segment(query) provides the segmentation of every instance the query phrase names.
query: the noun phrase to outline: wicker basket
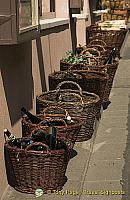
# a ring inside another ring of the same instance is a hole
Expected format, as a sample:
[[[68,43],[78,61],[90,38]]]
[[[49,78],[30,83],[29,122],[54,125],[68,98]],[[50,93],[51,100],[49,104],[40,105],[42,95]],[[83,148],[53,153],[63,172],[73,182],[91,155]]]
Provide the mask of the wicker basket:
[[[68,81],[73,81],[78,83],[83,90],[84,91],[86,91],[91,92],[96,94],[101,98],[99,99],[103,100],[106,84],[108,80],[109,77],[108,76],[105,72],[101,72],[89,70],[78,70],[72,71],[68,70],[70,71],[63,71],[55,72],[49,75],[49,89],[52,90],[56,89],[57,86],[60,82],[70,80]]]
[[[99,97],[99,96],[93,93],[82,91],[81,87],[76,83],[72,81],[64,81],[58,85],[56,89],[48,92],[45,92],[37,97],[36,102],[37,113],[43,112],[41,111],[48,106],[60,106],[68,111],[71,116],[79,117],[82,119],[83,123],[81,129],[78,134],[78,140],[75,141],[84,141],[91,138],[92,135],[94,130],[94,126],[96,118],[100,119],[98,118],[100,117],[101,101]],[[69,84],[77,86],[79,90],[65,89],[61,89],[61,87],[65,84],[70,87]]]
[[[94,57],[95,59],[95,63],[91,63],[90,65],[98,65],[104,63],[104,62],[110,53],[111,49],[109,49],[109,50],[99,45],[89,45],[85,48],[84,46],[84,49],[81,53],[80,55],[84,57],[86,57],[89,51],[91,53],[91,57]],[[97,51],[92,50],[94,49]]]
[[[5,158],[5,163],[7,175],[8,183],[17,190],[24,193],[30,193],[34,194],[37,189],[42,189],[45,194],[48,190],[61,190],[63,187],[66,181],[65,173],[66,171],[68,162],[70,158],[69,157],[68,150],[60,149],[62,150],[49,150],[47,145],[44,144],[40,142],[31,144],[26,149],[22,149],[10,146],[9,142],[7,141],[6,141],[4,146]],[[28,150],[32,148],[32,145],[36,146],[40,145],[44,146],[47,150],[41,151]],[[67,145],[66,148],[68,148]]]
[[[98,60],[93,56],[87,56],[89,55],[85,56],[87,55],[84,56],[87,61],[88,61],[88,65],[93,64],[94,65],[98,65]],[[77,65],[81,65],[79,64],[74,64],[66,62],[65,62],[62,60],[60,60],[60,70],[62,71],[66,70],[66,66],[68,66],[69,67],[75,65],[73,66]],[[80,63],[83,64],[85,63]],[[86,63],[85,65],[87,65]]]
[[[116,72],[119,62],[115,60],[114,60],[112,65],[108,64],[109,65],[96,65],[98,66],[90,65],[82,65],[84,64],[69,66],[70,67],[66,66],[66,68],[65,68],[65,65],[62,69],[66,69],[66,70],[71,69],[72,71],[79,70],[77,71],[81,70],[80,71],[92,70],[100,72],[104,72],[108,74],[109,76],[109,78],[106,84],[106,86],[103,99],[103,108],[106,109],[110,103],[109,98],[109,97],[113,83],[113,82]]]
[[[102,40],[100,40],[96,38],[96,39],[91,40],[87,46],[93,48],[95,48],[99,50],[101,55],[99,56],[104,56],[108,57],[109,54],[113,47],[114,46],[109,45],[111,46],[109,46],[106,44],[107,43]],[[119,52],[117,48],[114,58],[116,57],[120,58]]]
[[[73,124],[66,124],[66,122],[64,120],[68,114],[64,109],[57,106],[50,106],[52,107],[47,107],[47,108],[43,110],[43,114],[37,116],[40,117],[42,119],[41,123],[37,124],[32,124],[27,116],[22,119],[22,126],[24,131],[23,133],[23,137],[29,137],[32,135],[32,131],[37,128],[40,129],[38,128],[45,130],[46,132],[47,126],[48,125],[43,125],[47,122],[55,122],[57,130],[57,137],[66,141],[66,142],[71,149],[73,148],[74,144],[76,141],[78,132],[80,131],[82,125],[82,121],[79,119],[81,118],[73,117],[72,116]],[[58,126],[58,121],[61,124],[59,125]],[[50,112],[52,114],[47,114]]]
[[[82,55],[82,51],[86,50],[87,54],[85,54],[90,56],[90,54],[95,57],[97,57],[101,56],[100,50],[99,52],[96,48],[91,48],[90,46],[90,48],[86,45],[83,46],[79,45],[81,46],[76,48],[78,49],[79,48],[80,49],[79,54],[80,55]]]
[[[108,46],[115,47],[117,48],[118,52],[118,54],[120,50],[126,35],[127,31],[128,30],[110,30],[112,31],[101,30],[99,27],[95,28],[97,27],[92,28],[94,27],[90,27],[88,30],[89,38],[88,36],[89,40],[89,42],[92,40],[96,39],[103,40]]]
[[[102,45],[100,46],[106,47],[107,45],[105,41],[96,39],[95,40],[91,40],[88,45]]]

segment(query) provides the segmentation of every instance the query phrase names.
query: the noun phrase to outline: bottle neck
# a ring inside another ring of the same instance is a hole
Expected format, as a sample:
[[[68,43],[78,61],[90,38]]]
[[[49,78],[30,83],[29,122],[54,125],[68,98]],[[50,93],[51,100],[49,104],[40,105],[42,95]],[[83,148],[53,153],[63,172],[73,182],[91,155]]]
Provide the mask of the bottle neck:
[[[22,109],[21,107],[21,111],[28,116],[28,117],[32,123],[37,124],[41,122],[41,119],[31,113],[23,107]]]
[[[114,55],[116,50],[114,47],[111,52],[110,53],[110,54],[107,59],[104,63],[105,64],[112,64]]]
[[[6,129],[5,128],[4,133],[8,138],[10,141],[14,141],[16,139],[14,135]]]
[[[29,111],[24,108],[22,108],[21,111],[29,117],[35,116],[29,112]]]

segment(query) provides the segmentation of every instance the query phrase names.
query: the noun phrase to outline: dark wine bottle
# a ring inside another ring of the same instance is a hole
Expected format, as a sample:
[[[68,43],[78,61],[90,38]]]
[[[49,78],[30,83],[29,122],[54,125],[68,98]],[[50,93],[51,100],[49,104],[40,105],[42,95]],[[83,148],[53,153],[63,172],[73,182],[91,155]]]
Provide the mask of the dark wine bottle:
[[[57,137],[56,138],[57,133],[57,129],[55,127],[51,126],[52,127],[48,127],[48,134],[46,136],[46,142],[50,149],[52,150],[56,149]]]
[[[46,140],[46,132],[43,130],[39,129],[37,132],[33,133],[32,134],[32,140],[35,142],[45,142]]]
[[[4,135],[6,135],[7,136],[9,140],[9,144],[12,146],[14,146],[20,148],[21,148],[21,140],[20,139],[16,139],[16,138],[11,132],[10,133],[8,129],[5,129],[4,131]]]
[[[27,115],[30,120],[33,124],[39,124],[42,120],[28,111],[28,110],[25,109],[27,108],[22,107],[21,110],[23,113]]]
[[[58,121],[53,120],[55,121],[50,121],[41,123],[41,125],[50,127],[57,126],[65,126],[64,122],[59,120],[60,121],[56,120]]]
[[[21,141],[21,147],[22,149],[26,149],[26,147],[34,142],[32,139],[33,138],[22,138]]]
[[[56,149],[57,150],[63,149],[66,150],[67,149],[67,145],[66,145],[65,141],[61,140],[57,140]]]
[[[104,61],[103,65],[112,64],[113,63],[113,59],[115,55],[116,51],[116,50],[115,46],[111,51],[109,55],[105,61]]]
[[[83,51],[83,47],[81,46],[77,47],[76,48],[76,52],[78,55]]]
[[[43,151],[47,149],[43,146],[41,145],[40,145],[35,145],[31,147],[30,150],[39,151]]]

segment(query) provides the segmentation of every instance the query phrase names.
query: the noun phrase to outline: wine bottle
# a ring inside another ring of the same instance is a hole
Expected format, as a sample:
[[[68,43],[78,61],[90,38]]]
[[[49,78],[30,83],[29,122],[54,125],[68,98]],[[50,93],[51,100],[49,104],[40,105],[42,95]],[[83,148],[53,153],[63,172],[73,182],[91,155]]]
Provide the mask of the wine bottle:
[[[83,50],[83,48],[80,44],[79,47],[76,47],[76,53],[79,55]]]
[[[47,149],[43,146],[41,145],[40,145],[36,145],[32,146],[29,150],[40,151],[43,151]]]
[[[111,51],[109,55],[105,61],[104,61],[103,65],[112,64],[113,63],[113,59],[115,55],[116,51],[116,50],[115,46]]]
[[[52,127],[55,126],[65,126],[64,122],[59,120],[60,121],[56,120],[58,121],[53,120],[55,121],[51,121],[43,123],[40,125]]]
[[[28,110],[25,109],[27,108],[22,107],[21,110],[23,113],[27,115],[30,120],[33,124],[39,124],[42,120],[28,111]]]
[[[57,129],[55,127],[51,126],[49,127],[48,128],[48,134],[46,136],[46,142],[50,149],[52,150],[56,149],[57,138],[56,137],[57,133]]]
[[[20,148],[21,148],[21,140],[20,139],[16,139],[16,138],[11,132],[10,133],[8,129],[5,129],[4,131],[4,135],[6,135],[7,136],[9,140],[9,144],[12,146],[14,146]]]
[[[67,149],[67,145],[66,145],[65,141],[61,140],[57,140],[56,149],[57,150],[63,149],[66,150]]]
[[[32,139],[33,138],[22,138],[21,141],[21,149],[25,149],[26,147],[34,142]]]
[[[46,140],[46,132],[45,131],[40,129],[41,130],[36,131],[38,132],[32,133],[32,140],[35,142],[45,142]]]

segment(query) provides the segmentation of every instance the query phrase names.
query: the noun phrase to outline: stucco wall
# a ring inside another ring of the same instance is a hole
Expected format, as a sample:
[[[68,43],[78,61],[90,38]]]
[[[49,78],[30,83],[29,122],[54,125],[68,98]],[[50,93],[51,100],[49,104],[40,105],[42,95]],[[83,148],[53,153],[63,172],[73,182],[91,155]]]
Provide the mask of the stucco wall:
[[[21,117],[20,108],[23,106],[35,113],[35,97],[47,88],[48,88],[48,74],[55,70],[59,70],[59,61],[66,51],[71,50],[71,40],[69,26],[67,25],[63,25],[54,28],[43,30],[40,37],[33,41],[29,41],[19,45],[9,46],[0,46],[0,134],[0,157],[1,161],[0,170],[0,184],[1,182],[0,191],[0,199],[7,186],[6,176],[5,172],[3,152],[3,146],[4,142],[3,129],[7,128],[17,136],[21,136],[21,123],[20,121]]]

